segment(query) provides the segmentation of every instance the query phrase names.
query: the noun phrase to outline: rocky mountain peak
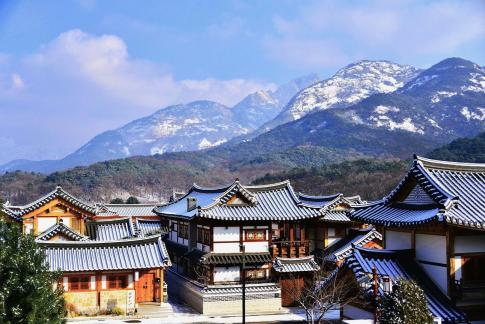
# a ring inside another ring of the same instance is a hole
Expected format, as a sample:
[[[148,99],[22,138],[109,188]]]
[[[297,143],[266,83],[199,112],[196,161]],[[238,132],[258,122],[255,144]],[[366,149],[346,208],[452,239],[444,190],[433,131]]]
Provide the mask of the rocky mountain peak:
[[[420,71],[412,66],[398,64],[387,61],[377,61],[363,60],[349,65],[339,70],[333,77],[316,83],[304,89],[297,94],[274,120],[269,122],[263,126],[264,130],[268,130],[290,121],[299,119],[309,113],[326,109],[347,107],[360,101],[376,93],[386,93],[394,91],[403,85]]]

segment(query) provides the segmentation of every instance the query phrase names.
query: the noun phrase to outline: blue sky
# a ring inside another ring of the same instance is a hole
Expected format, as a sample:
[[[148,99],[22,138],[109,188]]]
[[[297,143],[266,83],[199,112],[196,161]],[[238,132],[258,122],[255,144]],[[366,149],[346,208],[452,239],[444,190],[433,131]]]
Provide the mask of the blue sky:
[[[259,89],[271,89],[279,84],[308,73],[317,72],[323,77],[330,76],[343,66],[361,59],[384,59],[420,67],[427,67],[447,57],[460,56],[485,65],[485,1],[227,1],[103,1],[89,0],[67,1],[0,1],[0,153],[0,163],[19,158],[59,158],[77,148],[99,132],[121,126],[132,119],[141,117],[167,105],[199,99],[209,99],[232,105],[249,93]]]

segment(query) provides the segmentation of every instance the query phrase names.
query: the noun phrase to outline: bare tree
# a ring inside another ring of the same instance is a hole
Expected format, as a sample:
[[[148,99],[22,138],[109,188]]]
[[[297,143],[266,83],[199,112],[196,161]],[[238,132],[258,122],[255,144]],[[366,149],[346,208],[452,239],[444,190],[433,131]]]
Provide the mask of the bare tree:
[[[337,269],[333,271],[320,270],[315,272],[312,277],[308,278],[302,283],[301,277],[297,277],[290,275],[291,280],[287,280],[282,288],[288,294],[293,297],[295,304],[302,308],[305,312],[307,322],[312,324],[317,323],[323,323],[325,315],[329,313],[329,311],[340,308],[356,299],[358,295],[356,291],[358,288],[356,282],[347,277]]]

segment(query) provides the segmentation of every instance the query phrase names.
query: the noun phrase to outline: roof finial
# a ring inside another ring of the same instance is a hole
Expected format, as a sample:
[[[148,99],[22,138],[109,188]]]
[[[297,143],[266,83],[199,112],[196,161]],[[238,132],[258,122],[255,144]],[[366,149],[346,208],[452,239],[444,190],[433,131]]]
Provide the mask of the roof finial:
[[[235,182],[239,182],[239,177],[236,177],[235,180]]]

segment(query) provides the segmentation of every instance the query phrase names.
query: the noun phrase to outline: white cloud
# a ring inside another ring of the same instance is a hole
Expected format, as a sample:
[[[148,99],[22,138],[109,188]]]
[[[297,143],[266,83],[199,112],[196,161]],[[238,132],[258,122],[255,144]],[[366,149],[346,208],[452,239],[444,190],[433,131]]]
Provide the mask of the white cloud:
[[[168,105],[203,99],[212,100],[228,105],[233,105],[249,93],[266,88],[274,88],[274,85],[254,80],[240,79],[220,80],[213,78],[198,80],[176,80],[163,64],[131,57],[126,44],[120,37],[113,35],[96,36],[79,30],[71,30],[60,34],[57,38],[41,47],[38,51],[22,58],[0,56],[0,134],[14,134],[17,147],[8,152],[0,159],[0,163],[16,158],[48,158],[69,153],[100,132],[117,127],[136,118],[142,117]],[[38,156],[39,148],[46,149],[51,155]],[[68,129],[59,136],[59,128]],[[18,132],[21,124],[23,131]]]
[[[273,18],[274,33],[268,34],[264,40],[264,44],[272,57],[291,64],[300,64],[312,66],[316,68],[337,68],[340,62],[337,58],[329,59],[329,54],[352,60],[363,58],[373,58],[384,54],[396,58],[414,58],[420,55],[440,55],[445,57],[454,50],[471,42],[485,38],[485,7],[481,1],[384,1],[376,0],[367,2],[319,1],[313,4],[306,3],[290,17],[277,16]]]
[[[272,85],[244,79],[220,80],[210,78],[201,80],[177,80],[161,66],[149,61],[133,59],[129,56],[127,47],[121,38],[113,35],[94,36],[78,30],[72,30],[62,34],[55,40],[43,48],[40,52],[30,56],[26,61],[30,68],[45,68],[50,70],[59,69],[66,74],[80,78],[97,86],[111,96],[125,100],[137,105],[153,108],[175,103],[184,102],[200,99],[208,99],[217,101],[231,106],[249,93]]]
[[[12,88],[15,89],[21,89],[25,87],[24,81],[23,80],[20,75],[16,73],[12,73],[11,76],[12,84]]]

